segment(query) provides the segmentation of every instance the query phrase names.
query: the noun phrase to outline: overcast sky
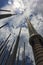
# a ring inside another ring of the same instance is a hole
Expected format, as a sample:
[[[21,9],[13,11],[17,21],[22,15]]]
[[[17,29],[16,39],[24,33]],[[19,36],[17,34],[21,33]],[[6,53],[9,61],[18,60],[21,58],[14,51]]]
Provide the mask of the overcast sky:
[[[37,32],[43,36],[43,0],[0,0],[0,8],[3,9],[11,10],[10,14],[11,12],[11,14],[16,13],[17,13],[17,15],[4,19],[0,20],[0,26],[8,22],[10,24],[6,26],[1,29],[0,30],[0,39],[6,39],[6,37],[10,34],[8,33],[12,33],[11,39],[10,40],[13,39],[14,36],[16,41],[16,39],[20,29],[21,26],[22,28],[22,29],[20,37],[20,43],[19,41],[21,50],[20,53],[20,57],[21,59],[21,55],[23,50],[23,45],[25,44],[23,44],[25,41],[26,45],[26,54],[28,57],[29,55],[31,59],[34,60],[33,55],[32,48],[29,43],[29,34],[28,30],[27,23],[25,20],[26,17],[30,17],[28,18],[32,21],[31,22],[36,30],[37,30]],[[0,14],[4,13],[6,12],[0,12]],[[10,45],[12,44],[10,43],[9,43]],[[7,11],[6,13],[8,13]],[[12,40],[12,41],[13,41],[14,40]],[[34,65],[35,65],[35,64],[34,63]]]

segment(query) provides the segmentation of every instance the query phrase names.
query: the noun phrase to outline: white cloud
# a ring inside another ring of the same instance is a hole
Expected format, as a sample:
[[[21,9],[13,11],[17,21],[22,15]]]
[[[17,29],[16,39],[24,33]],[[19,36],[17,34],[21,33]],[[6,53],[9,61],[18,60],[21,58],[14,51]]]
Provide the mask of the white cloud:
[[[40,14],[42,14],[43,17],[43,0],[38,0],[35,2],[36,4],[35,8],[34,6],[34,11]]]
[[[32,18],[31,22],[33,25],[38,32],[38,33],[40,33],[41,35],[43,35],[43,19],[42,18],[43,18],[42,15],[43,15],[43,1],[42,0],[9,0],[8,3],[11,4],[4,7],[3,8],[10,8],[13,11],[16,9],[18,12],[17,7],[20,11],[19,12],[21,11],[24,10],[25,7],[25,10],[22,15],[16,15],[16,16],[12,16],[12,17],[1,20],[0,25],[3,25],[4,23],[9,22],[10,25],[11,26],[13,25],[14,26],[14,28],[11,28],[11,27],[9,28],[9,27],[5,27],[2,30],[0,30],[2,33],[0,33],[0,34],[4,34],[2,36],[4,38],[4,37],[7,37],[10,32],[13,34],[12,37],[14,36],[16,40],[17,36],[19,32],[19,29],[20,29],[21,25],[20,24],[22,24],[23,25],[22,27],[21,36],[20,36],[20,42],[19,43],[20,43],[21,51],[20,54],[22,54],[22,51],[23,51],[23,43],[26,42],[26,55],[28,55],[29,54],[31,59],[32,58],[32,60],[34,60],[34,58],[33,58],[33,52],[32,52],[32,49],[29,43],[28,43],[29,42],[29,33],[28,33],[28,29],[26,27],[23,27],[24,26],[23,23],[27,23],[25,21],[23,21],[25,19],[26,16],[29,17],[29,15],[31,14],[31,12],[33,12],[33,11],[35,12],[38,13],[36,16],[35,15]],[[19,27],[17,28],[17,26]],[[10,29],[12,30],[10,31]],[[41,13],[39,14],[39,13]],[[27,24],[26,25],[27,26]],[[14,35],[14,34],[16,34]],[[4,35],[4,37],[3,36]],[[8,6],[9,6],[9,7]],[[13,12],[14,13],[14,12]],[[20,26],[19,25],[20,25]],[[6,32],[7,32],[7,33]],[[5,34],[6,33],[6,34]],[[21,55],[20,56],[21,56]]]
[[[16,11],[16,13],[18,9],[20,14],[23,10],[24,11],[25,8],[22,0],[9,0],[8,2],[11,6],[11,8],[13,12]]]

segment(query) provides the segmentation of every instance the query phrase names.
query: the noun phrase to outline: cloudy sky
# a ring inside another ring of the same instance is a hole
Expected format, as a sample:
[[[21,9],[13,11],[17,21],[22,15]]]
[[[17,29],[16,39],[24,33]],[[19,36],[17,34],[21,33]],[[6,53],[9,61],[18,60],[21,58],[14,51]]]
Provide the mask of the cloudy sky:
[[[0,30],[0,40],[3,39],[5,40],[7,36],[11,33],[12,35],[10,39],[10,41],[11,41],[12,40],[13,42],[14,37],[16,41],[16,39],[20,29],[21,26],[22,28],[20,37],[20,41],[19,44],[21,49],[20,54],[20,58],[21,60],[21,56],[23,51],[23,47],[24,43],[23,45],[24,41],[26,44],[26,52],[25,50],[26,56],[28,56],[34,61],[32,49],[31,45],[29,43],[29,35],[27,23],[25,19],[27,16],[31,21],[31,22],[36,30],[37,30],[38,33],[43,36],[43,0],[0,0],[0,9],[4,9],[11,10],[10,14],[11,13],[12,14],[17,13],[17,15],[7,18],[3,19],[0,20],[0,27],[4,24],[8,22],[9,24],[4,27],[1,29]],[[0,12],[0,14],[7,13],[9,12]],[[11,42],[10,43],[9,41],[9,45],[11,46]],[[33,64],[35,65],[35,61]],[[18,33],[17,34],[17,32],[18,32]]]

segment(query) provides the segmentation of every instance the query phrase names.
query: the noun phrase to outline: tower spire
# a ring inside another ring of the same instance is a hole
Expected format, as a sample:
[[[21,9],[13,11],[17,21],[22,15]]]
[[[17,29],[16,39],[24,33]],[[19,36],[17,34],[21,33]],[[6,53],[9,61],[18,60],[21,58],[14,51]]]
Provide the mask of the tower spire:
[[[43,41],[42,39],[43,39],[41,36],[41,35],[38,34],[32,25],[29,19],[27,19],[27,21],[29,32],[30,36],[29,41],[33,49],[33,51],[35,59],[36,65],[43,65],[43,46],[41,45]]]

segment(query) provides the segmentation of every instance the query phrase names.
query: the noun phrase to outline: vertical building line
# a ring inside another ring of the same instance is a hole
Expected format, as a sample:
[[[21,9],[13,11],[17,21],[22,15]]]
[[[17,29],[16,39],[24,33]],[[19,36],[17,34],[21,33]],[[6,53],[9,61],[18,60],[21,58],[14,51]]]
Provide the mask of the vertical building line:
[[[18,54],[17,58],[16,65],[19,65],[19,60],[20,52],[20,48],[19,46]]]
[[[11,10],[6,10],[0,9],[0,11],[11,12]]]
[[[5,56],[6,52],[5,50],[7,46],[6,44],[6,46],[1,56],[0,63],[2,65],[3,62],[6,56],[6,54]],[[8,45],[9,41],[9,39],[7,42]],[[2,59],[2,60],[1,61],[1,59]]]
[[[0,19],[1,19],[13,16],[14,15],[18,15],[16,14],[12,14],[8,13],[10,14],[0,14]]]
[[[25,41],[24,43],[24,50],[22,56],[22,65],[25,65]]]
[[[3,25],[0,27],[0,29],[9,24],[7,23]]]
[[[13,44],[14,46],[15,38],[14,40],[11,47],[7,58],[5,62],[5,65],[7,65],[7,62],[10,56],[10,54],[12,50]]]
[[[1,65],[4,58],[6,56],[4,55],[6,47],[9,41],[10,40],[8,40],[11,35],[10,33],[9,35],[5,41],[4,41],[2,46],[0,48],[0,63]],[[1,59],[3,55],[3,59],[1,61]]]
[[[11,35],[10,33],[9,35],[5,41],[6,42],[2,42],[5,43],[1,46],[0,51],[1,49],[0,53],[0,57],[1,56],[5,48],[8,43],[7,42],[9,38]]]
[[[10,57],[7,63],[7,65],[14,65],[14,64],[16,60],[16,56],[19,43],[20,38],[21,28],[20,29],[19,34],[17,38],[16,43],[14,47],[13,52]]]

